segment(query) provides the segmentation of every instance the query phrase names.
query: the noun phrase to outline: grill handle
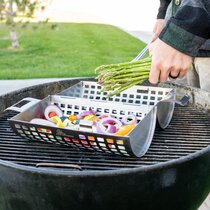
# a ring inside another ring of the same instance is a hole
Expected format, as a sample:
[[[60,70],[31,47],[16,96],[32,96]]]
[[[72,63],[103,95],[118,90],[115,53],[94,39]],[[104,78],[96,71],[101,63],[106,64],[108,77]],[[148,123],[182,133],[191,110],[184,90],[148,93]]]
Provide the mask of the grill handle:
[[[26,110],[39,102],[40,102],[40,100],[33,98],[28,97],[26,98],[25,98],[13,105],[5,109],[6,110],[10,110],[20,112],[24,112]]]
[[[177,94],[176,92],[176,97],[180,98],[179,99],[175,99],[171,98],[171,95],[173,95],[169,93],[165,98],[160,101],[163,102],[173,102],[182,106],[186,106],[188,103],[190,99],[190,96],[187,94]]]
[[[36,166],[37,168],[41,167],[46,168],[63,168],[70,169],[74,169],[82,171],[82,167],[81,167],[78,165],[73,164],[69,164],[53,163],[37,163]]]

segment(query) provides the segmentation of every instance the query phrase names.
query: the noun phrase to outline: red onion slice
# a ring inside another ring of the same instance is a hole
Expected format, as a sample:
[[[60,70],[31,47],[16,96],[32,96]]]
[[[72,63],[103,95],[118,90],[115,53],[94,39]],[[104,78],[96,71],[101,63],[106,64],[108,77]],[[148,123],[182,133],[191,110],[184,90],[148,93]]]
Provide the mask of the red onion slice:
[[[121,121],[123,125],[132,125],[137,123],[137,119],[135,115],[133,114],[129,114],[131,115],[128,115],[122,118]]]
[[[95,116],[96,112],[90,108],[89,109],[88,111],[85,111],[81,113],[76,116],[78,118],[76,119],[81,119],[88,115],[93,114],[94,114]]]
[[[102,118],[99,122],[94,122],[94,124],[96,127],[96,131],[97,133],[108,134],[112,134],[117,132],[122,125],[122,123],[117,119],[113,117],[104,117],[106,118]]]
[[[103,125],[109,124],[110,125],[114,125],[118,128],[119,128],[123,125],[122,124],[117,118],[111,117],[107,117],[102,119],[98,122],[101,123]]]
[[[96,128],[92,130],[94,130],[98,133],[105,134],[111,134],[116,133],[117,129],[118,130],[116,126],[114,125],[112,125],[108,124],[104,125],[99,122],[94,122],[95,127]]]
[[[98,118],[101,119],[109,117],[115,118],[114,115],[109,114],[105,114],[103,115],[102,115]]]
[[[109,133],[116,133],[117,129],[115,125],[111,125],[107,124],[105,127],[107,126],[106,132]]]

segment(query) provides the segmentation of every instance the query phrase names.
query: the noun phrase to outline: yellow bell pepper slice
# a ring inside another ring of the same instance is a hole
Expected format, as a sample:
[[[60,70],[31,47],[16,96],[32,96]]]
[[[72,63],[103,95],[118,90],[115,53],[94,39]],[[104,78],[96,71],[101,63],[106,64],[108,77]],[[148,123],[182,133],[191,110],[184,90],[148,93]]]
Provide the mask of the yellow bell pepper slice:
[[[136,124],[132,124],[134,125],[126,125],[121,127],[115,134],[115,136],[125,136],[129,134],[136,126]]]
[[[65,127],[62,122],[62,121],[58,116],[55,116],[50,118],[51,119],[55,122],[58,127],[63,128]]]
[[[97,121],[97,117],[93,114],[90,114],[86,116],[82,119],[84,120],[88,120],[94,122],[92,121]]]

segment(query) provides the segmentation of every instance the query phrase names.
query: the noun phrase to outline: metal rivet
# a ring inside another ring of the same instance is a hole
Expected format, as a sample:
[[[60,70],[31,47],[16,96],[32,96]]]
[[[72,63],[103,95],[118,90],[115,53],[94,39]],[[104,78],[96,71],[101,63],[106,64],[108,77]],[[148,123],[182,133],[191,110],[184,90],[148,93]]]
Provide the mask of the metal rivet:
[[[175,5],[179,6],[181,2],[181,0],[175,0],[175,3],[174,1]]]

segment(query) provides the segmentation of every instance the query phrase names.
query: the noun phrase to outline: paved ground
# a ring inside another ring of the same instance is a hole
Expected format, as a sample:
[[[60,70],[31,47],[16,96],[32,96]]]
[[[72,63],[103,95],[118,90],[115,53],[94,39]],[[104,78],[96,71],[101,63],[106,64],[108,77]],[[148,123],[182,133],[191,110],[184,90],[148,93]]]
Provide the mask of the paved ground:
[[[51,78],[47,79],[26,79],[8,80],[0,80],[0,95],[3,95],[10,92],[27,87],[32,86],[49,82],[53,82],[55,81],[67,79],[68,78]]]
[[[125,30],[125,31],[138,39],[139,39],[144,42],[147,43],[149,43],[151,39],[152,36],[152,32],[148,31],[131,31]]]
[[[51,82],[55,81],[69,79],[67,78],[50,78],[48,79],[32,79],[14,80],[0,80],[0,95],[3,95],[10,92],[27,87],[44,83]],[[151,32],[135,31],[127,31],[128,33],[141,40],[147,43],[150,41],[151,36]],[[198,210],[210,210],[210,193],[208,197]]]

